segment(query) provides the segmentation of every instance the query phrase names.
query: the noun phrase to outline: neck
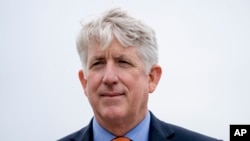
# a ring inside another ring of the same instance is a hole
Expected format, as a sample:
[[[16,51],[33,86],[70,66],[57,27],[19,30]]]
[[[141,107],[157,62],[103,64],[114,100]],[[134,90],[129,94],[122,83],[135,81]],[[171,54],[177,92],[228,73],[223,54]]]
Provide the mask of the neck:
[[[136,114],[132,116],[130,115],[127,117],[116,119],[103,119],[96,117],[97,122],[104,128],[114,135],[117,136],[123,136],[127,133],[138,124],[146,117],[147,111],[147,110],[139,114]]]

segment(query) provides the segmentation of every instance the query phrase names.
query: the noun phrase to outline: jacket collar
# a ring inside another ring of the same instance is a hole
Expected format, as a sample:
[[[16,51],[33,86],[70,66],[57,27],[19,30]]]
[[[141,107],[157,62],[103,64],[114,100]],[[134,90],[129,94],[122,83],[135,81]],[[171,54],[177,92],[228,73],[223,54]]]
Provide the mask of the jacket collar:
[[[175,134],[173,130],[165,123],[160,120],[153,115],[152,112],[150,112],[151,116],[150,126],[149,137],[149,141],[170,141],[170,140]],[[93,125],[93,119],[92,119],[88,126],[87,126],[81,130],[82,133],[77,135],[80,135],[80,137],[76,137],[83,141],[93,141],[93,128],[92,123]]]
[[[81,135],[80,136],[75,138],[76,139],[72,141],[93,141],[93,117],[90,122],[87,126],[80,130],[81,133],[77,135]]]
[[[150,126],[149,137],[149,141],[156,141],[154,140],[161,141],[169,141],[175,134],[174,132],[168,125],[157,118],[150,112],[151,116]]]

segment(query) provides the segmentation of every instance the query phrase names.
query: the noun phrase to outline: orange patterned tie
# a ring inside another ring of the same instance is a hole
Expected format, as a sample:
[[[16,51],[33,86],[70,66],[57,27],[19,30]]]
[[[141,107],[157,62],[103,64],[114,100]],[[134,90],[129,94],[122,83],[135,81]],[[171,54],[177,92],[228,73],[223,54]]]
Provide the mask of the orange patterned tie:
[[[112,141],[132,141],[128,138],[124,137],[117,137],[111,140]]]

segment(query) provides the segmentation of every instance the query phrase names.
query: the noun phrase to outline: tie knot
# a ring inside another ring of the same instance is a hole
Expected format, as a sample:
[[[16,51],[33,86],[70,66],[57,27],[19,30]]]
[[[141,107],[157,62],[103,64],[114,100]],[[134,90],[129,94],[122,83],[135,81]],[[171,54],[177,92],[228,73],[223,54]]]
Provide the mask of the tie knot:
[[[117,137],[111,140],[112,141],[132,141],[128,138],[124,137]]]

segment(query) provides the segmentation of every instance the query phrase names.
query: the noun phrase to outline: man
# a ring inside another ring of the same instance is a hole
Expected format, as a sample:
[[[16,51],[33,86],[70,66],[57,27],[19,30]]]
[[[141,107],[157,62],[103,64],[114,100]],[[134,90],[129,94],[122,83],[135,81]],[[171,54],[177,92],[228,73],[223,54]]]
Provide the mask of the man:
[[[74,133],[59,140],[60,141],[117,141],[121,138],[121,141],[127,141],[131,140],[136,141],[216,141],[216,139],[199,134],[174,125],[168,124],[159,120],[149,111],[147,106],[149,94],[155,90],[162,73],[161,67],[157,65],[158,61],[157,45],[154,32],[151,28],[144,24],[140,21],[131,17],[124,11],[120,9],[111,9],[103,14],[102,16],[83,25],[77,44],[77,48],[84,69],[79,71],[79,78],[85,93],[92,107],[94,113],[94,117],[86,127]]]

